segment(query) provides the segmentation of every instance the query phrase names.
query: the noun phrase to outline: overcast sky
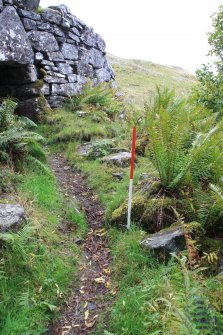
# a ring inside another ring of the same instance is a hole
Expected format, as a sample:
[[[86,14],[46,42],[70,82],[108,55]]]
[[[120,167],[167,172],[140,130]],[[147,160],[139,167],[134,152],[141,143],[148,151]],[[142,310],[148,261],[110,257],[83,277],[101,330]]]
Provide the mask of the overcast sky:
[[[179,66],[191,72],[193,72],[203,64],[208,62],[206,55],[209,49],[206,33],[212,29],[210,15],[217,11],[223,1],[215,0],[123,0],[41,0],[40,5],[43,7],[64,3],[72,10],[72,13],[81,19],[103,37],[106,43],[108,52],[121,57],[142,59],[161,64]]]

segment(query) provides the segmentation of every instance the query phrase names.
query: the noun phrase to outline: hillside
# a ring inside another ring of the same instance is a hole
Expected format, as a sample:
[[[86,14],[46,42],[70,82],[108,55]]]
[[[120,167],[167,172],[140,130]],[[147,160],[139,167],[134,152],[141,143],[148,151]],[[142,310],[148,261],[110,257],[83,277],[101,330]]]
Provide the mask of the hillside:
[[[156,86],[166,86],[170,88],[174,88],[178,94],[185,94],[196,82],[196,77],[185,70],[178,67],[161,65],[146,61],[120,58],[109,53],[107,56],[112,65],[116,76],[116,80],[120,89],[126,96],[127,100],[140,106],[144,104],[146,97],[150,97],[154,94]]]

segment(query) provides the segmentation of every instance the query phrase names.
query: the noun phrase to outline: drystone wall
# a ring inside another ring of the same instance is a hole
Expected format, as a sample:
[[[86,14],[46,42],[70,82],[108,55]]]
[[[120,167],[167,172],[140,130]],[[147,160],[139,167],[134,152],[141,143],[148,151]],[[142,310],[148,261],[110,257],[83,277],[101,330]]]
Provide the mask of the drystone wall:
[[[110,64],[106,58],[104,40],[89,27],[75,16],[71,14],[70,10],[64,5],[54,6],[45,9],[40,13],[35,12],[39,4],[39,0],[0,0],[0,97],[11,96],[18,98],[20,104],[18,110],[18,114],[24,114],[34,119],[40,109],[40,96],[45,98],[47,102],[52,108],[60,106],[65,100],[67,96],[78,94],[81,90],[88,77],[91,78],[96,84],[105,81],[114,81],[114,74]]]

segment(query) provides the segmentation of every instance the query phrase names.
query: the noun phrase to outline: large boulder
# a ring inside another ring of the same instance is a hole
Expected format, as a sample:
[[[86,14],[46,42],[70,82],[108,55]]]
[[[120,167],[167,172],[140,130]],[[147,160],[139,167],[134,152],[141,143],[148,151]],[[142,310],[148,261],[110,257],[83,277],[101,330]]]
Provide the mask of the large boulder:
[[[143,226],[148,232],[153,232],[162,226],[167,227],[174,222],[175,219],[173,213],[174,199],[166,196],[164,197],[160,197],[154,196],[148,197],[147,194],[142,194],[141,195],[139,191],[138,194],[134,194],[132,200],[132,221],[139,225]],[[128,206],[128,200],[126,195],[126,200],[122,203],[120,207],[113,211],[110,220],[114,225],[119,226],[126,225]]]
[[[34,60],[34,54],[30,43],[26,33],[18,15],[14,7],[8,6],[7,5],[0,15],[0,60],[1,64],[10,64],[14,63],[23,64],[32,64]]]
[[[141,243],[142,247],[152,250],[156,252],[160,255],[167,255],[171,253],[178,253],[182,251],[187,249],[187,244],[190,244],[189,240],[186,244],[185,235],[189,236],[189,239],[195,240],[200,243],[204,240],[204,236],[205,232],[202,226],[199,222],[193,221],[185,224],[179,223],[173,223],[170,227],[163,229],[156,233],[148,235]],[[193,244],[191,244],[191,248],[193,248]]]
[[[25,214],[24,208],[22,207],[18,204],[13,205],[9,204],[0,204],[0,232],[3,232],[7,230],[17,228],[18,226],[24,218]]]
[[[186,244],[184,234],[184,226],[181,224],[182,225],[172,226],[157,233],[149,235],[149,236],[144,239],[141,243],[142,246],[151,250],[153,250],[157,252],[163,252],[168,254],[173,252],[177,253],[185,249],[186,248]]]

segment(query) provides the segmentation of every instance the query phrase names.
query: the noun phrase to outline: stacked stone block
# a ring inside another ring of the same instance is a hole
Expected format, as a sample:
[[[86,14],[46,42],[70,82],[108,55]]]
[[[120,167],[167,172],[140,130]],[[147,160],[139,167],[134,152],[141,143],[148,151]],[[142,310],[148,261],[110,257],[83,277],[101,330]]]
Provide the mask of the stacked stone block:
[[[96,84],[101,82],[114,80],[114,73],[105,55],[105,41],[89,27],[70,12],[70,11],[65,5],[53,6],[46,9],[41,13],[34,11],[38,6],[39,0],[0,0],[0,96],[12,95],[16,97],[21,101],[21,105],[24,110],[26,102],[30,108],[32,100],[35,109],[38,109],[38,96],[43,94],[51,107],[58,107],[63,103],[67,96],[78,94],[81,90],[88,77],[91,78]]]

